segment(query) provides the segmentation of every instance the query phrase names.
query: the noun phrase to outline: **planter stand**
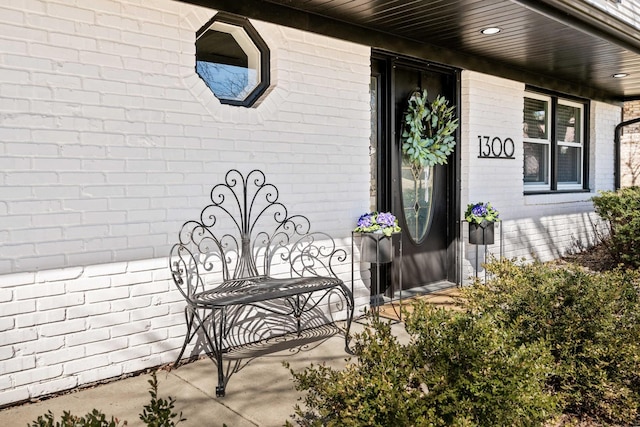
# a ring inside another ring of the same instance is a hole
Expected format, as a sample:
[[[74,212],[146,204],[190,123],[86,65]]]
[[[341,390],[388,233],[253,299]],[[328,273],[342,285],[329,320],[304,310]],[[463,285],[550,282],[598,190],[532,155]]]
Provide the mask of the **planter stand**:
[[[375,290],[372,283],[370,291],[371,295],[371,300],[375,299],[375,304],[370,303],[377,316],[379,313],[380,301],[384,301],[380,294],[380,265],[383,264],[399,262],[398,274],[400,308],[402,304],[402,232],[394,233],[390,236],[386,236],[383,234],[352,232],[352,255],[351,288],[353,293],[355,274],[355,250],[356,242],[359,242],[358,247],[360,251],[360,262],[366,262],[376,266],[372,271],[372,275],[375,274]],[[394,289],[391,285],[392,303],[395,312],[396,308],[393,304]],[[402,321],[401,313],[396,312],[396,314]],[[396,258],[396,248],[398,248],[398,255]]]
[[[479,225],[474,223],[469,223],[466,220],[462,220],[461,224],[468,223],[469,228],[469,243],[475,246],[475,277],[478,278],[479,262],[479,253],[478,246],[484,246],[484,254],[486,255],[488,246],[494,244],[494,225],[499,224],[499,243],[500,259],[503,259],[503,230],[502,221],[500,220],[490,223],[486,221]],[[463,236],[462,229],[460,235]],[[486,279],[486,270],[485,272],[485,281]]]

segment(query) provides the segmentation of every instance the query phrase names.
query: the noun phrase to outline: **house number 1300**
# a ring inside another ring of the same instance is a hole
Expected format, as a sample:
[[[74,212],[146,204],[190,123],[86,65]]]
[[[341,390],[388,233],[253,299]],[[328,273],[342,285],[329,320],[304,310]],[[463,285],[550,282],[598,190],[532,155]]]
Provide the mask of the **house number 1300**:
[[[479,158],[497,158],[514,159],[515,144],[511,138],[502,139],[498,137],[482,136],[478,135],[479,147]]]

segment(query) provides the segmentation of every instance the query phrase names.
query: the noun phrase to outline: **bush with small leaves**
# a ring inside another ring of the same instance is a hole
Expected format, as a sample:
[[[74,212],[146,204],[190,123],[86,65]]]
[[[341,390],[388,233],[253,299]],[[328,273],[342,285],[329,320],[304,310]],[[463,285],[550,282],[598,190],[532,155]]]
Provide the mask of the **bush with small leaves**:
[[[356,337],[356,353],[358,357],[343,370],[336,370],[326,366],[312,366],[301,372],[292,372],[296,388],[305,391],[304,406],[296,406],[294,421],[303,426],[499,426],[539,426],[555,414],[556,405],[552,396],[544,392],[544,384],[551,365],[548,350],[543,343],[519,345],[509,331],[499,327],[492,316],[483,316],[435,308],[426,304],[419,304],[407,318],[406,328],[412,339],[407,345],[400,344],[391,331],[389,324],[372,317],[372,327]]]
[[[52,412],[48,410],[47,414],[39,416],[36,421],[32,422],[29,427],[119,427],[121,422],[113,417],[108,421],[105,414],[94,408],[92,412],[87,414],[83,417],[79,417],[72,415],[69,411],[64,411],[60,421],[56,423]],[[126,426],[128,422],[124,421],[122,425]]]
[[[140,414],[140,419],[149,427],[173,427],[182,421],[186,420],[182,415],[181,411],[179,415],[173,411],[175,404],[175,399],[169,396],[168,400],[162,399],[158,399],[158,383],[156,373],[154,372],[151,374],[152,378],[148,381],[151,387],[149,391],[151,396],[151,400],[149,404],[144,406],[143,414]],[[179,420],[174,421],[175,417]]]
[[[640,187],[631,187],[613,191],[602,192],[597,196],[592,198],[597,213],[609,223],[609,235],[604,241],[614,259],[618,262],[630,267],[640,268]]]
[[[633,270],[616,270],[594,274],[576,266],[561,266],[542,263],[522,264],[509,260],[488,262],[486,269],[491,278],[486,285],[479,284],[464,289],[463,294],[469,310],[476,315],[490,315],[497,319],[503,329],[511,331],[519,344],[527,346],[545,340],[548,344],[554,361],[552,374],[548,378],[547,384],[553,394],[559,397],[564,412],[607,422],[631,424],[638,420],[640,404],[640,274]]]
[[[140,419],[149,427],[174,427],[179,423],[186,420],[182,415],[181,411],[179,415],[173,412],[175,404],[175,399],[169,396],[168,400],[162,399],[158,399],[158,384],[156,373],[152,371],[150,381],[149,379],[151,400],[149,404],[144,406],[144,410],[140,415]],[[108,421],[104,413],[96,409],[82,417],[74,416],[69,411],[64,411],[60,421],[56,422],[53,413],[50,411],[43,415],[38,416],[37,420],[32,422],[28,427],[116,427],[128,425],[126,420],[121,423],[117,418],[112,417]]]

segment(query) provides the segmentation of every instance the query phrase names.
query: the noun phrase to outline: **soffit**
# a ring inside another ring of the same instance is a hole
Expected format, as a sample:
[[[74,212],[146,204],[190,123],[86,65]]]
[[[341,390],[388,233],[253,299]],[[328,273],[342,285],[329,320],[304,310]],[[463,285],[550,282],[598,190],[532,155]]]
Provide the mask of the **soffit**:
[[[519,77],[527,83],[596,98],[623,100],[640,98],[640,36],[635,28],[579,0],[258,0],[198,0],[190,2],[255,18],[369,44],[374,47],[408,52],[451,65],[511,78]],[[499,26],[503,31],[493,36],[482,35],[480,30],[489,26]],[[629,73],[628,77],[621,79],[611,78],[614,73]]]

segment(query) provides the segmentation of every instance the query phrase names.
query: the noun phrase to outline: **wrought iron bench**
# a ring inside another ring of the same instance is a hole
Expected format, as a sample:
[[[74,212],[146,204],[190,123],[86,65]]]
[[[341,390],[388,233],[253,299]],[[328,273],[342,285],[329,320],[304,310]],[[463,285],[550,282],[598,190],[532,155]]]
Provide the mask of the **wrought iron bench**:
[[[345,338],[345,350],[349,351],[349,333],[354,311],[353,293],[336,274],[333,265],[346,260],[346,251],[336,247],[335,241],[326,233],[310,232],[310,222],[305,216],[290,215],[284,205],[278,201],[279,193],[273,184],[267,183],[263,172],[255,169],[245,176],[233,168],[225,176],[224,182],[213,187],[210,195],[211,203],[202,210],[199,220],[187,221],[180,230],[179,242],[172,247],[169,261],[173,279],[186,301],[185,313],[187,330],[183,346],[174,366],[178,366],[187,346],[201,329],[209,355],[215,357],[218,375],[217,396],[224,396],[226,383],[223,370],[222,355],[234,346],[231,334],[237,324],[242,322],[242,309],[257,308],[263,312],[294,316],[298,336],[302,330],[301,318],[335,295],[339,297],[340,307],[347,310]],[[245,317],[253,314],[244,312]]]

